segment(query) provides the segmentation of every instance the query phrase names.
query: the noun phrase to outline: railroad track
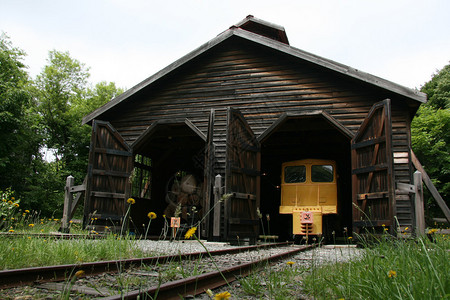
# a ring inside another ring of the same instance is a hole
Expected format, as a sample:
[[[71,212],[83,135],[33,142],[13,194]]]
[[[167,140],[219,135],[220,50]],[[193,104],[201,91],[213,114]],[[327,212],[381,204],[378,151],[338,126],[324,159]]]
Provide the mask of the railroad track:
[[[201,294],[207,289],[213,289],[229,283],[240,277],[245,276],[260,266],[294,255],[309,249],[314,246],[294,246],[289,243],[275,243],[269,244],[203,252],[132,259],[86,263],[81,264],[53,266],[0,271],[0,287],[3,293],[8,294],[8,289],[16,289],[21,286],[27,286],[34,289],[41,289],[45,295],[46,290],[63,290],[68,293],[73,292],[87,295],[83,297],[107,297],[104,299],[156,299],[180,299],[180,296]]]
[[[1,232],[0,235],[1,238],[24,238],[28,237],[48,239],[65,239],[63,240],[70,239],[103,239],[107,238],[107,235],[103,234],[76,234],[54,233],[9,233]]]

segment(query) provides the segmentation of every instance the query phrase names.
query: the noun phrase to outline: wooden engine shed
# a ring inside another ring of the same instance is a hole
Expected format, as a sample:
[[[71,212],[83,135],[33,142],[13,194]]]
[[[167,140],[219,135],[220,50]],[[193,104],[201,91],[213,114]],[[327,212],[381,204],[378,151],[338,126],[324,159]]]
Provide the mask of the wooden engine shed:
[[[131,208],[130,230],[142,231],[148,224],[147,214],[153,210],[159,217],[151,222],[150,234],[159,235],[165,222],[161,216],[166,214],[174,184],[184,174],[191,174],[197,183],[195,193],[187,195],[182,202],[181,215],[188,225],[194,221],[192,210],[198,211],[195,221],[201,221],[200,236],[212,240],[248,240],[253,243],[265,225],[265,234],[269,233],[266,215],[270,216],[270,233],[283,238],[290,238],[291,217],[279,214],[281,164],[286,161],[311,158],[336,160],[338,173],[338,216],[324,222],[338,234],[346,230],[360,231],[363,227],[389,228],[393,232],[400,226],[413,226],[415,221],[412,195],[396,189],[396,183],[412,183],[414,170],[411,161],[411,142],[410,123],[420,104],[426,101],[427,95],[290,46],[283,27],[249,16],[243,20],[85,117],[83,123],[93,125],[84,213],[85,223],[100,230],[106,226],[121,225],[128,209],[127,198],[132,197],[137,201]],[[218,202],[219,189],[214,187],[217,174],[222,176],[223,193],[232,195]]]

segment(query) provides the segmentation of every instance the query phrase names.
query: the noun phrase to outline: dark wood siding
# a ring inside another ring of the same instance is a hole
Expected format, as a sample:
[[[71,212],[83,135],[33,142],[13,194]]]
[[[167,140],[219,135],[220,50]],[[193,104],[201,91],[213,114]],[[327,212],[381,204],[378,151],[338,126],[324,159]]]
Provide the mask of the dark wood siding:
[[[409,152],[408,109],[399,96],[317,66],[265,48],[239,38],[234,37],[192,60],[142,91],[133,95],[126,103],[118,105],[101,117],[111,122],[129,144],[134,141],[156,120],[187,118],[206,135],[210,109],[215,108],[214,140],[216,147],[216,173],[225,174],[226,107],[236,108],[242,113],[256,136],[262,133],[284,112],[298,112],[306,110],[324,110],[352,132],[356,132],[374,103],[387,98],[392,99],[393,143],[394,153]],[[408,163],[395,163],[395,180],[409,182],[411,176]],[[410,224],[411,220],[410,208],[406,208],[401,221]],[[410,201],[405,196],[401,196],[405,203]]]

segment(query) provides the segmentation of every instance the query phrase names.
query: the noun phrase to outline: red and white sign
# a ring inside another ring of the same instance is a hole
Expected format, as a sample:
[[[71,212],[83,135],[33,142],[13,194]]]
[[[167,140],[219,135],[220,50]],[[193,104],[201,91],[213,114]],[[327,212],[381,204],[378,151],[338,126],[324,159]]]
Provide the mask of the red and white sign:
[[[171,225],[169,226],[173,227],[178,228],[180,227],[180,218],[178,217],[171,217]]]
[[[309,211],[305,211],[301,213],[301,223],[304,224],[313,224],[313,213]]]

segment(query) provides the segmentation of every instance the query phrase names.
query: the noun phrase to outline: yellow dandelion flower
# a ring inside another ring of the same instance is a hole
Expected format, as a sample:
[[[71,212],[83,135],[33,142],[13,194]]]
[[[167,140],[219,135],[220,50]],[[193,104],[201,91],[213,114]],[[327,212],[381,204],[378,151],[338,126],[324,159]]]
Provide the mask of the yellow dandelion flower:
[[[132,204],[130,205],[135,204],[135,200],[133,198],[129,198],[127,201],[127,203]]]
[[[8,204],[12,205],[14,203],[10,200],[9,199]]]
[[[40,224],[45,224],[42,222],[40,222]]]
[[[58,219],[52,219],[56,222],[60,220]]]
[[[195,233],[197,229],[197,227],[193,227],[191,228],[187,231],[185,235],[185,239],[188,239],[192,237]]]
[[[409,228],[410,227],[405,227],[404,231],[405,230],[406,232]]]
[[[76,278],[81,278],[85,276],[85,271],[81,270],[80,270],[76,272],[75,275]]]
[[[11,197],[11,198],[14,202],[15,198],[15,197]]]
[[[26,238],[31,239],[31,237],[29,236]]]
[[[25,213],[30,213],[30,211],[29,210],[25,210]]]
[[[34,225],[36,224],[30,224],[27,226],[32,227],[36,226]]]
[[[388,277],[390,278],[394,277],[394,279],[397,275],[396,271],[392,270],[391,269],[388,273]]]
[[[385,224],[382,224],[382,227],[385,227]]]
[[[431,228],[428,232],[428,234],[433,234],[437,232],[439,230],[435,228],[432,229]]]
[[[166,218],[166,215],[165,214],[161,217]]]
[[[44,229],[39,230],[42,232],[44,232]]]
[[[224,291],[226,292],[219,293],[214,296],[214,300],[226,300],[230,298],[231,296],[231,295],[228,291]]]
[[[291,261],[286,262],[286,264],[290,266],[291,266],[295,264],[295,262]]]
[[[72,224],[73,222],[73,220],[71,220],[68,222]]]
[[[350,240],[354,237],[351,236],[349,236],[348,239]]]
[[[156,213],[152,212],[149,212],[147,216],[148,216],[148,218],[152,220],[157,218],[157,217]]]
[[[12,233],[15,231],[12,229],[10,229],[9,232]]]
[[[384,228],[384,231],[388,231],[388,228]]]
[[[19,204],[18,203],[14,203],[15,208],[16,207],[19,207]]]

